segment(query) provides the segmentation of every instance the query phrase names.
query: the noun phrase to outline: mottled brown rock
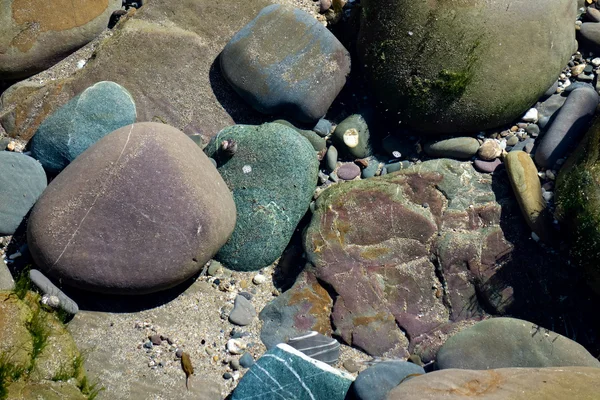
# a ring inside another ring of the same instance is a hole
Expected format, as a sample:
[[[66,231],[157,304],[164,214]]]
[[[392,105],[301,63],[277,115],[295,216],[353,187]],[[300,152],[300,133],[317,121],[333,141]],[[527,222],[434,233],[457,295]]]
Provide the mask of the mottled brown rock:
[[[235,225],[236,216],[235,205],[226,185],[210,161],[193,141],[175,128],[160,123],[138,123],[118,129],[103,138],[81,155],[53,180],[34,207],[28,225],[28,245],[40,270],[63,283],[98,292],[130,294],[148,293],[169,288],[191,277],[211,258],[228,239]]]
[[[596,400],[600,391],[600,369],[585,367],[564,367],[562,368],[507,368],[482,371],[462,370],[456,369],[437,371],[405,381],[390,392],[387,397],[388,400],[433,400],[444,399],[451,400],[474,399],[497,400],[536,400],[561,399]]]

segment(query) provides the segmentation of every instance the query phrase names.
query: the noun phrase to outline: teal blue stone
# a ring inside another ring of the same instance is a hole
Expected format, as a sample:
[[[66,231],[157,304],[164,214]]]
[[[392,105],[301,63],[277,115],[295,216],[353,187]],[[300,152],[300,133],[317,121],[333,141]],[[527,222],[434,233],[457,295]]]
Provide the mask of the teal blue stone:
[[[329,366],[322,362],[312,359],[289,346],[285,344],[279,344],[261,357],[242,378],[232,395],[232,400],[278,400],[285,399],[308,400],[344,400],[353,380],[352,376]]]
[[[57,173],[63,170],[69,163],[104,136],[113,131],[136,121],[136,108],[133,98],[126,89],[114,82],[102,81],[86,89],[52,114],[41,124],[32,139],[31,144],[31,150],[33,157],[40,161],[45,170],[52,173]]]
[[[212,139],[205,149],[206,154],[217,161],[218,170],[232,192],[237,210],[237,222],[233,233],[229,240],[215,258],[231,269],[242,271],[258,270],[270,264],[280,257],[288,243],[297,225],[308,209],[316,186],[319,162],[311,144],[295,130],[278,123],[269,123],[258,126],[236,125],[225,129]],[[238,146],[233,156],[228,156],[219,150],[220,144],[226,140],[234,140]]]
[[[296,127],[291,123],[285,120],[277,120],[273,123],[278,123],[289,127],[295,130],[309,141],[313,147],[315,151],[319,151],[325,149],[326,145],[326,140],[313,131],[309,130],[303,130]]]

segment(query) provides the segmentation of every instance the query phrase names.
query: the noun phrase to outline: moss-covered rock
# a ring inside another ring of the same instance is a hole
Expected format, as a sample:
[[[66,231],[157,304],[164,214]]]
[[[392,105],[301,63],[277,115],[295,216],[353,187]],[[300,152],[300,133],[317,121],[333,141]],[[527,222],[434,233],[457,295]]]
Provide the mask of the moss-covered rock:
[[[450,133],[482,130],[509,122],[528,109],[554,81],[576,47],[575,34],[572,24],[576,14],[576,4],[570,0],[559,0],[543,6],[531,1],[489,0],[429,1],[421,0],[364,0],[358,47],[362,65],[366,65],[367,75],[372,84],[375,95],[392,116],[400,115],[398,119],[421,131]]]
[[[8,399],[15,400],[36,400],[40,399],[49,400],[86,400],[89,398],[81,392],[74,384],[66,382],[59,382],[46,381],[37,383],[23,382],[17,382],[10,385],[8,389]]]

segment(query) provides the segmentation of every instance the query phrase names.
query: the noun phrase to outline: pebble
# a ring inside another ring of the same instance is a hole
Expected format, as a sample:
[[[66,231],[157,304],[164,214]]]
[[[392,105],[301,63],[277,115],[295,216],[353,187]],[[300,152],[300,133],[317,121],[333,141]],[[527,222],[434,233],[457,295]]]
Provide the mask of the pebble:
[[[351,180],[359,176],[361,172],[360,168],[354,163],[346,163],[342,164],[337,171],[337,174],[340,179],[347,180]]]
[[[267,281],[267,277],[264,275],[262,274],[258,274],[254,276],[252,280],[255,285],[260,285],[266,282]]]
[[[570,68],[572,76],[577,76],[582,73],[583,73],[586,65],[584,64],[580,64],[572,67]],[[531,121],[534,122],[536,121]]]
[[[230,362],[230,367],[235,371],[239,370],[241,367],[239,360],[235,359],[232,359]]]
[[[530,136],[534,137],[534,138],[538,136],[540,132],[540,129],[538,125],[534,124],[528,124],[528,125],[525,129],[525,130]]]
[[[486,161],[477,159],[473,161],[474,168],[481,172],[488,173],[493,173],[501,164],[502,166],[502,161],[498,158],[497,158],[492,161]]]
[[[228,372],[226,372],[223,374],[223,378],[227,380],[232,379],[232,374]]]
[[[350,398],[358,400],[385,400],[389,392],[396,387],[404,382],[417,376],[425,374],[424,368],[410,362],[395,360],[390,360],[377,363],[361,372],[350,388],[349,392]]]
[[[592,65],[595,67],[599,67],[600,65],[600,57],[596,57],[591,60]]]
[[[181,349],[177,349],[175,353],[175,355],[177,358],[181,358],[183,353],[183,350]]]
[[[536,108],[532,108],[528,110],[522,118],[522,120],[526,122],[530,122],[534,123],[538,121],[538,111]]]
[[[255,309],[252,303],[248,299],[241,295],[237,295],[235,299],[233,309],[229,315],[229,321],[237,325],[244,326],[248,325],[256,318],[257,314]]]
[[[322,137],[325,137],[332,133],[333,127],[333,125],[329,120],[325,119],[320,119],[317,123],[313,129],[313,131]]]
[[[35,269],[29,270],[29,276],[34,285],[38,287],[42,293],[49,295],[55,296],[59,299],[60,303],[60,308],[72,315],[78,314],[79,310],[78,305],[56,286],[43,274],[39,271]]]
[[[232,354],[242,354],[242,353],[246,348],[246,346],[241,340],[237,339],[229,339],[227,342],[226,347],[228,352]]]
[[[152,349],[153,345],[151,341],[149,340],[144,343],[143,347],[147,349]]]
[[[424,147],[424,151],[431,157],[446,158],[453,158],[461,160],[469,159],[477,154],[480,146],[479,141],[472,137],[457,137],[426,144]],[[516,126],[515,131],[519,129]]]
[[[353,360],[351,358],[350,360],[346,360],[343,364],[343,366],[347,371],[351,373],[355,373],[359,371],[360,367],[360,365]]]
[[[328,148],[325,159],[325,164],[328,169],[328,170],[333,171],[337,167],[338,153],[337,148],[336,150],[335,146],[332,145]]]
[[[506,142],[507,146],[512,146],[516,145],[519,141],[519,139],[517,136],[513,135],[512,136],[508,136]]]
[[[483,144],[479,147],[478,154],[479,158],[485,161],[490,161],[495,159],[499,157],[502,153],[502,148],[499,142],[494,139],[489,140],[485,140]]]
[[[160,335],[155,334],[150,336],[149,335],[149,339],[152,343],[152,344],[157,346],[162,344],[162,340],[160,336]]]
[[[244,368],[249,368],[254,364],[254,360],[251,354],[247,352],[246,352],[240,357],[239,362],[240,366]]]
[[[379,161],[375,159],[369,159],[367,167],[362,170],[361,173],[361,177],[364,179],[372,178],[373,177],[377,174],[379,167]]]

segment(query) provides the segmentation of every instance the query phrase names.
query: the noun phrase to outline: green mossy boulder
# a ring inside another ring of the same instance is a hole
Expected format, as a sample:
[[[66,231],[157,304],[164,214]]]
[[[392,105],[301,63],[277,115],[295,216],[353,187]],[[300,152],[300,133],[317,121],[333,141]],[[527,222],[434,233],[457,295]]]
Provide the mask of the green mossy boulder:
[[[452,133],[478,131],[507,123],[520,116],[551,86],[576,49],[575,32],[573,25],[576,15],[576,3],[571,0],[559,0],[541,5],[533,1],[483,0],[431,1],[427,0],[366,0],[361,3],[363,7],[358,47],[361,65],[366,65],[367,78],[371,82],[375,97],[395,120],[399,120],[420,131],[436,133]]]

